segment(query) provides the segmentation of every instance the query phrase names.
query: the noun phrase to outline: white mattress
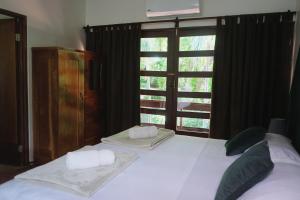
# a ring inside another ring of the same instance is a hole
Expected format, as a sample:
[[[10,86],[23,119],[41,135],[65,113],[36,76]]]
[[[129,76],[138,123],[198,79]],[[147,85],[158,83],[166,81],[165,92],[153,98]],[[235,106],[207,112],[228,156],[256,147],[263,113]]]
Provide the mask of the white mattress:
[[[120,199],[129,200],[191,200],[195,199],[206,200],[213,199],[222,175],[226,169],[237,157],[225,157],[224,140],[218,140],[181,136],[177,135],[153,150],[140,150],[114,146],[105,144],[98,144],[97,148],[108,148],[117,150],[134,151],[138,153],[140,158],[134,163],[93,195],[90,200],[116,200]],[[299,166],[288,165],[284,164],[276,164],[273,172],[262,182],[258,184],[243,195],[240,199],[253,200],[270,199],[275,200],[279,199],[300,200],[300,191],[297,191],[300,184],[300,170]],[[63,190],[52,185],[48,185],[37,182],[18,180],[12,180],[0,186],[0,200],[9,200],[13,199],[20,200],[78,200],[86,198],[79,196]]]

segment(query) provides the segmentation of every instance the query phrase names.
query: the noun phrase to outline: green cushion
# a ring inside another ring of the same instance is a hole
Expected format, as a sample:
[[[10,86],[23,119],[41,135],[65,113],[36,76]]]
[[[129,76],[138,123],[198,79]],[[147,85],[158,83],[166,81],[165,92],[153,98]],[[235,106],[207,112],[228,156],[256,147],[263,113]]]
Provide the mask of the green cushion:
[[[253,146],[240,157],[229,166],[224,173],[218,188],[215,198],[215,200],[235,200],[245,192],[260,181],[264,179],[272,170],[274,166],[273,162],[271,161],[269,149],[268,145],[266,141]]]
[[[255,144],[261,141],[265,138],[266,129],[259,127],[251,127],[253,128],[249,128],[241,132],[235,136],[231,139],[227,141],[225,145],[226,149],[226,154],[227,156],[231,156],[243,153],[246,150]]]

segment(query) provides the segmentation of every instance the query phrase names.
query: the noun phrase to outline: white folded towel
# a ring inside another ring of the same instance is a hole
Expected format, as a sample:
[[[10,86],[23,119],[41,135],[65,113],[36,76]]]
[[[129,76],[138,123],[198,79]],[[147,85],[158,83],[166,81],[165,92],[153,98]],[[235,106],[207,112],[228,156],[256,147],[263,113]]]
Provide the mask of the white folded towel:
[[[110,165],[114,163],[115,159],[115,155],[113,151],[109,150],[99,150],[101,151],[94,150],[91,150],[87,151],[81,151],[71,152],[67,153],[66,158],[66,164],[67,168],[71,170],[78,169],[85,169],[95,167],[97,167],[101,165]]]
[[[136,126],[131,128],[130,128],[128,132],[129,138],[134,139],[147,138],[154,137],[158,135],[158,131],[157,127],[153,126],[148,126],[142,127]]]

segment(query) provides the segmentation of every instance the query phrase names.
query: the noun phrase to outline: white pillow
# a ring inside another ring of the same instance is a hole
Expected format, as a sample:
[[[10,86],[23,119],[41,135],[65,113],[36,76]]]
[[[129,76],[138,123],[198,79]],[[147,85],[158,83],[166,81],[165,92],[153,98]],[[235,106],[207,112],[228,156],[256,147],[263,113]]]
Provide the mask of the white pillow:
[[[283,135],[279,134],[271,133],[266,133],[266,135],[265,139],[270,142],[271,140],[271,142],[280,143],[291,143],[291,140]]]
[[[300,157],[296,150],[294,148],[291,143],[291,140],[286,137],[282,135],[270,133],[267,133],[265,138],[268,142],[270,151],[271,159],[274,163],[286,163],[291,164],[300,165]]]

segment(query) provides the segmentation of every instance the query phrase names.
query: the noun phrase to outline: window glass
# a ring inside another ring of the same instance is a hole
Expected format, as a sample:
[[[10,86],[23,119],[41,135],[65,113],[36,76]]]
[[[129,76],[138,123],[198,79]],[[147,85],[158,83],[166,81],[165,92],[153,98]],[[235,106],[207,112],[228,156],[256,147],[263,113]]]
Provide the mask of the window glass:
[[[158,37],[154,38],[141,38],[141,51],[144,52],[167,52],[168,46],[168,38],[164,37]]]
[[[209,129],[210,124],[210,120],[208,119],[192,118],[177,117],[177,129],[179,129],[181,130],[185,128],[196,128]]]
[[[215,46],[215,35],[208,35],[206,36],[192,36],[180,37],[180,41],[179,48],[180,51],[195,51],[210,50],[214,50]]]
[[[211,92],[212,84],[212,78],[178,78],[178,91],[185,92]]]
[[[140,89],[147,90],[161,90],[165,91],[166,89],[166,77],[162,77],[144,76],[140,76]]]
[[[167,71],[167,58],[165,57],[141,57],[140,60],[140,70],[143,71]]]
[[[213,70],[213,66],[214,58],[212,57],[180,57],[179,60],[179,72],[196,72],[207,71],[212,72]]]
[[[142,113],[141,114],[141,123],[144,124],[151,124],[164,125],[165,123],[165,116],[161,115],[146,114]]]

